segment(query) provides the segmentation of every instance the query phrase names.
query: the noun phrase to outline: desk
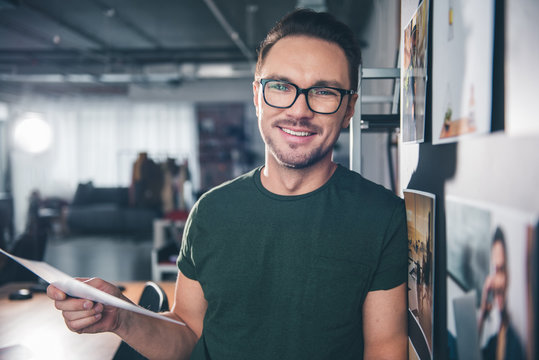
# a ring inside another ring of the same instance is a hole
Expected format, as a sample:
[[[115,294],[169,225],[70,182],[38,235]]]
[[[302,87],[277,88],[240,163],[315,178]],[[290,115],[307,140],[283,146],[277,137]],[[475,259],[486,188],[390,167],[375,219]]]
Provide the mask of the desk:
[[[53,302],[43,293],[34,293],[32,299],[26,300],[12,301],[8,299],[9,293],[21,288],[31,286],[27,283],[13,283],[0,287],[0,359],[6,360],[15,359],[79,359],[83,360],[100,359],[112,359],[122,339],[111,333],[93,334],[79,334],[71,332],[65,325],[61,312],[55,309]],[[130,283],[120,283],[126,287],[124,295],[133,301],[137,303],[144,287],[144,282]],[[164,282],[158,284],[166,291],[170,306],[172,306],[174,290],[174,282]]]

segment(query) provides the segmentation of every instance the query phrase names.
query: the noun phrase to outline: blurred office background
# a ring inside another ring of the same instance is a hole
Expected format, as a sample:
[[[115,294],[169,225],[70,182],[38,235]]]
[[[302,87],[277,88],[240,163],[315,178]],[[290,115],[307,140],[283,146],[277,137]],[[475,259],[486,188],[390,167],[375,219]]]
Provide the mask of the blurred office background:
[[[492,13],[478,12],[465,19],[458,10],[478,1],[430,1],[428,28],[424,142],[402,142],[399,130],[399,52],[403,31],[422,2],[418,0],[121,0],[0,0],[0,246],[21,256],[43,259],[74,276],[98,276],[113,281],[174,279],[177,270],[173,264],[186,215],[197,198],[208,189],[263,163],[263,147],[252,102],[253,67],[258,43],[277,20],[297,6],[329,11],[354,29],[362,50],[364,71],[361,108],[353,118],[354,129],[342,133],[334,152],[334,159],[402,196],[405,188],[435,195],[433,274],[433,357],[443,359],[452,358],[448,351],[448,315],[452,315],[447,299],[447,256],[445,200],[446,196],[539,215],[538,166],[539,141],[535,100],[539,71],[533,60],[538,58],[539,4],[536,0],[488,0]],[[488,132],[433,145],[432,124],[440,121],[432,111],[432,98],[448,93],[447,87],[433,76],[433,48],[446,46],[454,20],[469,35],[470,24],[493,23],[482,36],[494,45],[486,63],[473,58],[473,51],[446,59],[454,71],[462,63],[479,68],[492,65],[491,109],[481,120],[491,125]],[[537,226],[530,224],[530,245],[521,265],[528,264],[529,307],[537,310]],[[381,79],[370,79],[381,68],[393,69],[397,75]],[[528,338],[537,341],[538,311],[531,311],[535,317]],[[0,284],[6,279],[7,258],[0,256]],[[432,15],[435,8],[447,15],[436,24]],[[24,271],[19,269],[7,279],[16,280]],[[444,35],[436,43],[433,34]]]
[[[182,221],[199,195],[210,188],[262,164],[264,151],[252,102],[252,84],[257,45],[276,21],[298,6],[328,11],[352,27],[360,42],[365,67],[396,67],[400,35],[399,23],[400,2],[392,0],[278,0],[274,1],[252,0],[159,0],[150,2],[135,0],[76,0],[72,1],[0,0],[0,195],[2,223],[1,237],[2,247],[13,250],[24,241],[33,244],[32,256],[42,258],[74,276],[99,276],[118,281],[150,279],[154,262],[170,262],[166,253],[152,260],[151,251],[179,242]],[[396,131],[390,126],[382,129],[366,130],[354,140],[361,151],[361,172],[367,177],[391,189],[396,182]],[[364,82],[364,113],[391,113],[395,79]],[[350,134],[344,132],[335,150],[335,160],[347,166],[349,162]]]

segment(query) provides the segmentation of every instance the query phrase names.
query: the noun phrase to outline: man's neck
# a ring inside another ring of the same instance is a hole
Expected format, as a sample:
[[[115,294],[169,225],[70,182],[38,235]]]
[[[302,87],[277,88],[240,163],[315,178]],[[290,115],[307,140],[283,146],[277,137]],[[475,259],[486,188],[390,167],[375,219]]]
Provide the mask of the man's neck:
[[[308,193],[317,189],[324,185],[331,177],[338,165],[330,160],[323,160],[309,167],[300,169],[290,168],[277,163],[271,159],[266,159],[266,163],[261,172],[261,181],[263,186],[270,192],[280,195],[299,195]]]

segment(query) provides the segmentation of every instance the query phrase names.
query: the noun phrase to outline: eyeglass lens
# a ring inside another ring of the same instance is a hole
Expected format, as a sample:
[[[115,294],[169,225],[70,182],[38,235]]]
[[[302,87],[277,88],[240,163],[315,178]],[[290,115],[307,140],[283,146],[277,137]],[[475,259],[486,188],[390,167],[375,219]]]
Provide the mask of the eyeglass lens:
[[[281,108],[287,108],[293,105],[297,98],[299,89],[292,84],[281,81],[272,80],[265,83],[264,91],[265,101],[271,106]],[[339,108],[341,101],[341,93],[335,89],[324,87],[312,87],[307,90],[307,103],[312,111],[322,113],[333,113]]]

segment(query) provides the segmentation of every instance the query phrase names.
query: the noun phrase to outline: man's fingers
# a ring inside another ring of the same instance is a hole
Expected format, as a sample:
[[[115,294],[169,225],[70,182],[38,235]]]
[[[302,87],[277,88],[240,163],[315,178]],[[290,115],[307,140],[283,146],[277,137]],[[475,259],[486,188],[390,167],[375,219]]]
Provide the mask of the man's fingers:
[[[88,331],[90,326],[94,325],[96,323],[101,320],[102,314],[100,313],[90,316],[88,316],[72,320],[65,319],[65,322],[68,328],[72,331],[80,333],[87,332],[92,332]],[[65,318],[65,313],[64,316]]]
[[[52,285],[49,285],[47,288],[47,296],[52,299],[55,300],[65,300],[67,296],[66,294]]]
[[[71,311],[63,311],[62,313],[65,320],[70,321],[77,320],[89,317],[92,317],[103,312],[103,307],[101,304],[97,304],[93,307],[88,309],[89,310]]]
[[[65,311],[78,311],[89,310],[93,308],[94,304],[92,301],[84,299],[68,298],[65,300],[59,300],[55,301],[55,306],[58,310]]]
[[[83,307],[83,310],[62,311],[65,323],[70,330],[79,333],[89,333],[96,332],[92,330],[95,326],[103,317],[104,306],[99,303],[94,304],[91,301],[79,299],[72,299],[75,300],[83,300],[81,301],[67,301],[59,302],[61,306],[68,304],[68,307],[73,307],[79,310],[81,303]]]
[[[79,333],[92,333],[110,331],[117,328],[119,320],[117,309],[110,307],[105,308],[103,304],[94,302],[90,300],[71,297],[66,294],[54,286],[50,285],[47,289],[47,295],[54,300],[55,307],[62,312],[66,325],[71,331]],[[98,289],[117,297],[129,301],[121,292],[117,287],[99,278],[78,278],[78,280]]]

